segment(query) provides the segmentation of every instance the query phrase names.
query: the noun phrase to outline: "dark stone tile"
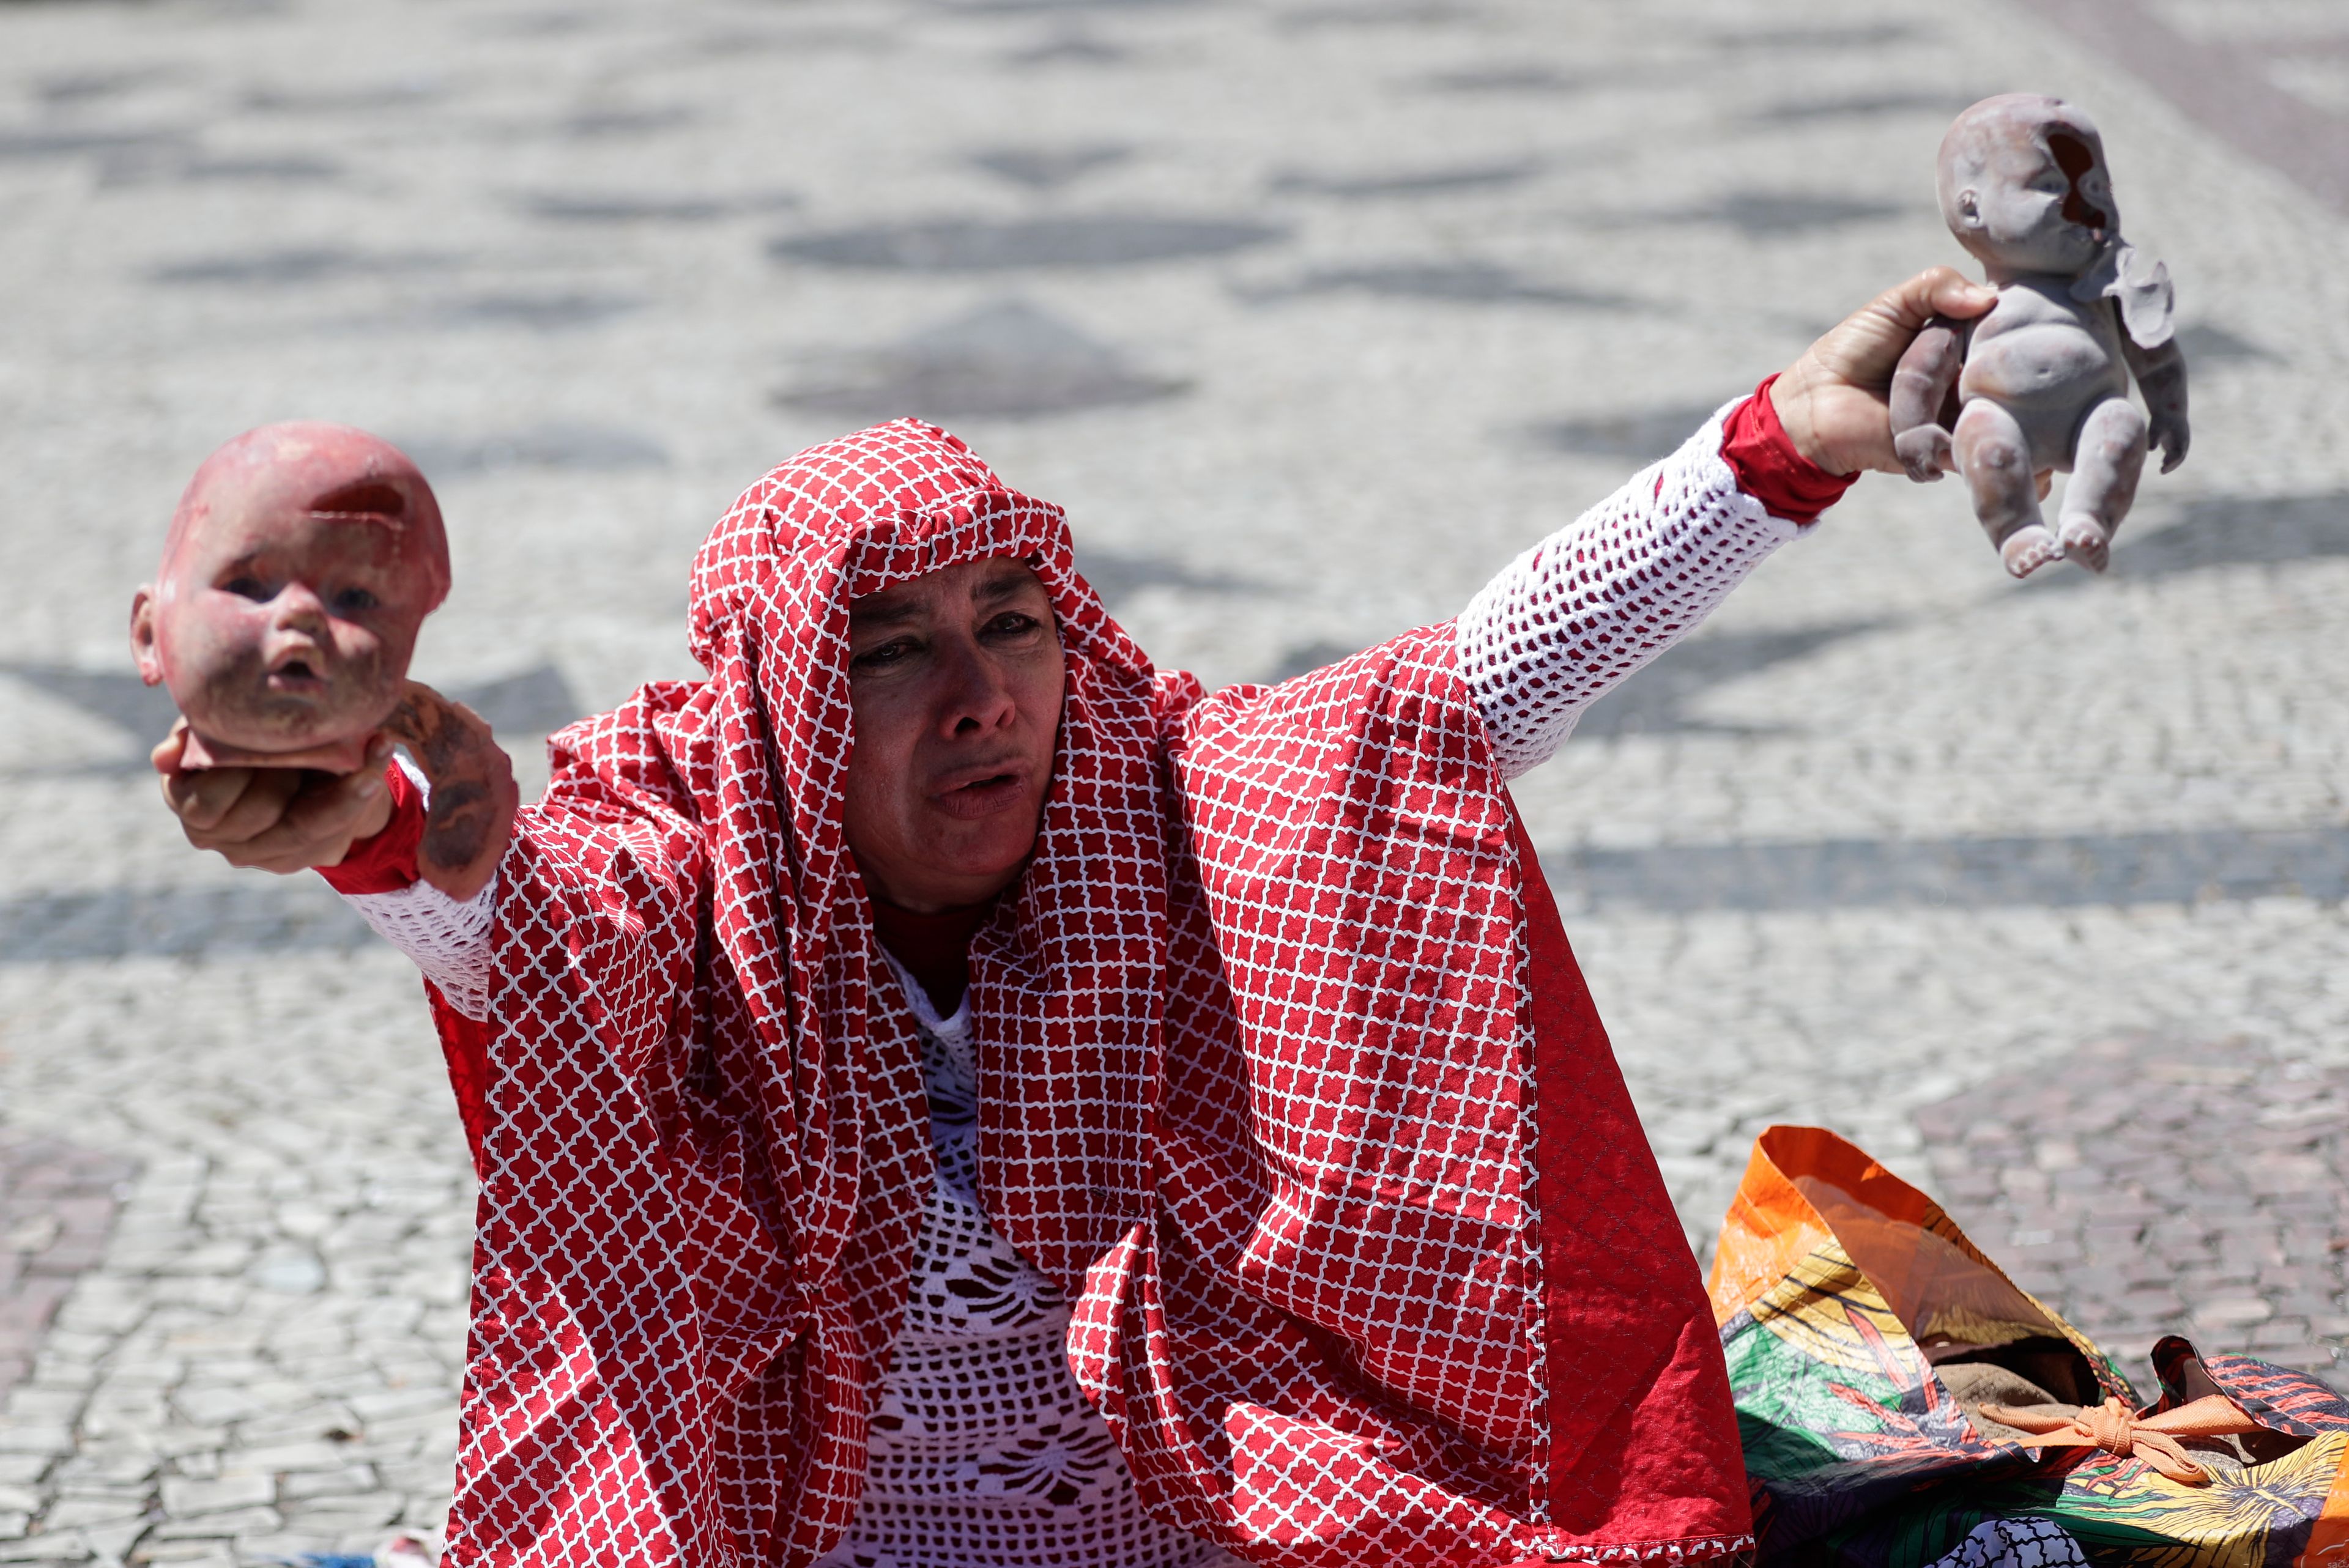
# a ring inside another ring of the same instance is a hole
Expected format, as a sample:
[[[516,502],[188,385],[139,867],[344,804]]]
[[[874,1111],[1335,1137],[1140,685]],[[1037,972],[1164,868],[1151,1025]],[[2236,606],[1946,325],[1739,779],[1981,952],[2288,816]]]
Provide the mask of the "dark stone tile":
[[[1867,907],[2126,906],[2298,894],[2333,903],[2349,893],[2349,829],[2262,831],[2225,830],[2169,833],[1890,841],[1852,840],[1792,843],[1700,845],[1551,853],[1543,863],[1559,896],[1578,908],[1619,908],[1677,912],[1721,909],[1752,911]]]
[[[113,889],[89,892],[26,895],[0,901],[0,964],[79,962],[132,957],[184,957],[282,951],[355,951],[374,938],[367,926],[316,878],[254,880],[230,886],[162,890]]]
[[[1516,187],[1538,175],[1542,166],[1537,160],[1519,159],[1432,168],[1418,168],[1353,173],[1289,171],[1274,175],[1268,186],[1274,193],[1319,196],[1351,201],[1423,197]]]
[[[1360,646],[1334,641],[1314,640],[1297,645],[1286,650],[1275,665],[1263,678],[1268,684],[1276,684],[1325,667],[1361,651]]]
[[[2268,566],[2349,556],[2349,490],[2295,495],[2205,497],[2178,506],[2176,523],[2143,531],[2125,527],[2118,538],[2107,577],[2112,580],[2156,579],[2200,571],[2247,566]],[[2076,592],[2079,586],[2058,579],[2055,592]]]
[[[588,224],[616,224],[647,222],[698,223],[724,218],[742,210],[739,203],[715,198],[674,195],[541,191],[515,197],[515,206],[528,216],[557,222]],[[778,202],[789,202],[789,198],[777,198]]]
[[[1134,50],[1085,32],[1063,32],[1037,43],[1012,51],[1006,58],[1014,66],[1030,67],[1061,66],[1096,67],[1124,64],[1134,57]]]
[[[378,81],[333,86],[306,85],[299,87],[271,85],[254,88],[244,95],[243,107],[258,113],[300,116],[399,111],[439,104],[450,95],[447,80],[435,73],[420,73]]]
[[[263,184],[319,184],[338,181],[344,175],[343,165],[327,158],[299,154],[271,156],[229,157],[199,155],[168,145],[128,149],[102,158],[98,182],[108,188],[160,184],[258,183]]]
[[[556,123],[557,133],[574,139],[626,139],[655,134],[692,124],[700,118],[697,110],[685,105],[648,108],[595,108],[568,115]]]
[[[1008,299],[988,304],[883,348],[848,356],[814,370],[774,397],[779,405],[870,422],[911,414],[933,419],[987,418],[1025,419],[1160,400],[1187,390],[1188,382],[1136,369],[1117,351],[1024,300]]]
[[[582,707],[560,670],[550,664],[543,664],[511,676],[451,689],[448,695],[480,715],[500,737],[507,738],[547,735],[582,717]]]
[[[1206,595],[1256,595],[1270,592],[1264,583],[1222,571],[1203,571],[1161,556],[1092,546],[1080,541],[1073,551],[1079,573],[1112,606],[1139,590],[1155,587]]]
[[[129,738],[149,747],[162,740],[179,715],[166,687],[144,686],[134,673],[84,670],[31,663],[0,662],[0,675],[21,682],[44,694],[118,727]],[[142,755],[133,765],[143,769],[147,765]]]
[[[1203,0],[930,0],[935,8],[959,15],[1014,16],[1042,15],[1064,15],[1091,13],[1112,14],[1190,8],[1201,4]]]
[[[212,284],[274,288],[395,273],[418,273],[447,269],[458,263],[456,256],[430,252],[366,252],[346,247],[319,245],[282,247],[165,263],[148,272],[150,282],[175,284]]]
[[[1288,283],[1237,290],[1243,297],[1257,302],[1343,294],[1481,305],[1491,304],[1619,312],[1649,308],[1641,302],[1624,295],[1579,289],[1527,279],[1500,265],[1483,262],[1402,262],[1314,269]]]
[[[1583,89],[1588,79],[1552,67],[1530,62],[1496,61],[1438,72],[1424,78],[1424,85],[1436,91],[1478,95],[1562,96]]]
[[[666,448],[655,438],[625,428],[576,423],[554,423],[469,434],[403,436],[395,442],[432,480],[520,469],[601,473],[664,467],[671,461]]]
[[[134,150],[160,153],[191,145],[186,133],[177,130],[90,128],[0,128],[0,160],[79,157],[94,154],[121,155]]]
[[[1841,25],[1782,26],[1727,31],[1716,36],[1713,42],[1722,50],[1734,52],[1789,50],[1805,52],[1878,48],[1920,40],[1930,36],[1926,30],[1909,21]]]
[[[1279,13],[1278,25],[1286,30],[1308,31],[1326,28],[1396,27],[1448,27],[1473,24],[1481,19],[1480,14],[1470,5],[1423,3],[1420,0],[1361,0],[1358,3],[1302,5]]]
[[[1744,633],[1708,632],[1677,644],[1588,707],[1576,730],[1584,737],[1729,731],[1733,727],[1700,720],[1686,712],[1690,704],[1718,686],[1811,655],[1850,638],[1880,629],[1879,623],[1858,621],[1782,631]]]
[[[642,296],[554,290],[546,293],[505,292],[487,293],[444,302],[390,318],[385,325],[461,329],[480,326],[519,327],[543,333],[595,326],[645,308],[650,302]]]
[[[1672,453],[1716,412],[1718,404],[1688,405],[1544,424],[1533,428],[1534,439],[1547,449],[1573,456],[1622,459],[1645,464]]]
[[[1754,119],[1765,123],[1804,123],[1826,120],[1874,119],[1909,115],[1951,119],[1987,93],[1928,90],[1868,93],[1824,98],[1794,98],[1758,111]]]
[[[70,109],[124,96],[141,88],[174,78],[181,74],[175,67],[159,66],[67,72],[36,77],[31,88],[34,98],[46,108]]]
[[[1736,229],[1746,240],[1769,240],[1837,229],[1904,215],[1911,210],[1903,204],[1826,193],[1791,191],[1736,191],[1706,203],[1656,213],[1653,222],[1722,224]]]
[[[1209,257],[1253,248],[1284,238],[1286,230],[1254,221],[1139,213],[1051,214],[1015,220],[929,220],[777,239],[768,248],[776,259],[845,268],[950,273],[1043,269],[1120,267]]]
[[[1000,148],[982,150],[968,156],[968,163],[1022,188],[1040,192],[1058,191],[1095,171],[1123,162],[1133,154],[1131,146],[1113,143],[1092,143],[1059,148]]]
[[[757,29],[747,27],[719,27],[702,33],[678,49],[678,56],[689,58],[736,58],[751,54],[784,54],[802,58],[823,53],[889,54],[900,48],[904,39],[884,28],[810,26],[785,29]]]
[[[493,16],[487,21],[482,30],[501,36],[526,38],[553,38],[574,36],[588,33],[604,25],[606,16],[591,8],[576,6],[549,6],[519,13]]]

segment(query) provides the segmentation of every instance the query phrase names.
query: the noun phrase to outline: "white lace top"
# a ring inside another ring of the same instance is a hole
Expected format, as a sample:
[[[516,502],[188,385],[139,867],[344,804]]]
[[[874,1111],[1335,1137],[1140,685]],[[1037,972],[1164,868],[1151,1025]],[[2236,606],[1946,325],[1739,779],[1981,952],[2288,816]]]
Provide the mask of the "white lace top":
[[[867,1488],[854,1527],[823,1568],[1219,1568],[1237,1561],[1146,1516],[1104,1423],[1083,1398],[1062,1357],[1069,1306],[989,1223],[977,1201],[976,1068],[968,1006],[943,1020],[891,959],[921,1025],[937,1178],[917,1238],[905,1320],[872,1424]],[[1692,628],[1763,559],[1799,530],[1741,491],[1723,455],[1719,414],[1679,449],[1503,569],[1456,619],[1459,666],[1482,712],[1504,777],[1516,778],[1553,755],[1591,702]],[[375,929],[409,954],[458,1011],[487,1018],[494,885],[462,904],[420,882],[400,892],[348,898]]]
[[[941,1021],[908,972],[890,960],[919,1023],[937,1181],[926,1203],[916,1242],[904,1326],[870,1425],[867,1485],[850,1534],[819,1568],[1242,1568],[1237,1560],[1146,1515],[1108,1429],[1070,1375],[1063,1353],[1071,1310],[1050,1283],[991,1227],[978,1202],[977,1065],[968,1003]]]

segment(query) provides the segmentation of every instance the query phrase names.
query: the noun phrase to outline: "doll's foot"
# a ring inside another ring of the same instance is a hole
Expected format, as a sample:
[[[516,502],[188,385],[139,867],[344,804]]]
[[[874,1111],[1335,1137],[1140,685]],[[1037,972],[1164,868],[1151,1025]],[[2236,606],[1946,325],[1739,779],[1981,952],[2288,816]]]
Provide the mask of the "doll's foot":
[[[2060,531],[2063,552],[2066,558],[2095,573],[2103,573],[2108,565],[2112,533],[2097,519],[2082,513],[2062,519]]]
[[[1901,432],[1895,438],[1895,450],[1912,482],[1935,482],[1956,466],[1950,432],[1937,425],[1927,425]]]
[[[2054,535],[2043,525],[2034,523],[2017,530],[2007,537],[1999,547],[2002,560],[2010,575],[2018,579],[2025,578],[2042,567],[2063,557],[2064,550]]]

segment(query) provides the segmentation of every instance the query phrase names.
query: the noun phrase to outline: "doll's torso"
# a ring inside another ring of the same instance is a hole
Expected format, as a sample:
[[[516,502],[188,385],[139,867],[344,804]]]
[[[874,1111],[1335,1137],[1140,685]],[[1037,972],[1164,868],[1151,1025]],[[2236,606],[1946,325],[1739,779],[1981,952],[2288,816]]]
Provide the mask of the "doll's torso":
[[[2029,276],[2002,285],[1998,303],[1974,325],[1958,389],[1961,402],[1985,397],[2012,412],[2028,436],[2034,468],[2071,470],[2074,438],[2087,409],[2106,399],[2127,394],[2129,377],[2114,311],[2102,298],[2083,304],[2070,297],[2071,278]]]

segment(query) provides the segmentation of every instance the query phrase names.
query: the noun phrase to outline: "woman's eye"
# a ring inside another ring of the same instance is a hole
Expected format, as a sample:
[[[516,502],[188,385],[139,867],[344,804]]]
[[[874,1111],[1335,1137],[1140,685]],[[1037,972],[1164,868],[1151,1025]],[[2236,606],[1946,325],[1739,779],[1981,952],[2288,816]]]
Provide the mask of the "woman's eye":
[[[1019,612],[1008,612],[995,618],[989,624],[989,630],[999,635],[1020,635],[1034,630],[1040,624],[1035,617]]]
[[[335,607],[338,613],[350,614],[363,613],[377,608],[380,601],[370,592],[362,588],[347,588],[336,595]]]
[[[852,667],[870,669],[885,668],[903,662],[915,652],[915,644],[909,639],[895,639],[853,656]]]

